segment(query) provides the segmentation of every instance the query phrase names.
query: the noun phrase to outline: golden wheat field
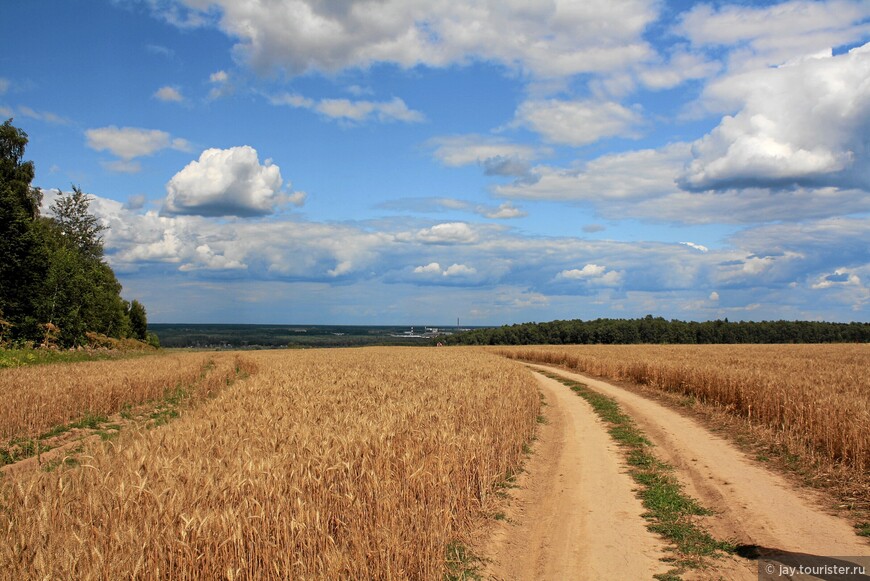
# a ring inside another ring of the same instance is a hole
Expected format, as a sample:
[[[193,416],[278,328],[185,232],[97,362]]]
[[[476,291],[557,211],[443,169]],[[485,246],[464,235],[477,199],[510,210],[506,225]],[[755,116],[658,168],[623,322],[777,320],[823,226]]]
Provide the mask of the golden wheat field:
[[[681,394],[718,407],[774,431],[779,442],[790,451],[819,464],[845,466],[861,475],[870,469],[870,346],[859,344],[828,344],[820,345],[622,345],[507,347],[493,350],[510,358],[566,367],[580,372],[634,383]]]
[[[163,397],[167,391],[179,387],[191,388],[206,393],[213,392],[241,371],[250,372],[239,357],[231,354],[183,353],[115,361],[95,361],[67,364],[55,364],[7,369],[0,372],[0,440],[10,440],[18,438],[34,438],[53,427],[79,418],[86,414],[108,415],[118,412],[126,405],[133,405]]]
[[[93,444],[77,465],[0,480],[2,494],[0,568],[9,578],[95,579],[267,579],[430,579],[444,576],[446,549],[466,536],[487,506],[495,485],[519,466],[525,444],[533,435],[540,404],[533,378],[521,365],[489,353],[465,349],[370,348],[351,350],[284,351],[245,353],[258,370],[159,428],[125,430],[114,442]],[[117,362],[105,368],[92,366],[94,385],[120,380]],[[147,359],[155,367],[160,357]]]

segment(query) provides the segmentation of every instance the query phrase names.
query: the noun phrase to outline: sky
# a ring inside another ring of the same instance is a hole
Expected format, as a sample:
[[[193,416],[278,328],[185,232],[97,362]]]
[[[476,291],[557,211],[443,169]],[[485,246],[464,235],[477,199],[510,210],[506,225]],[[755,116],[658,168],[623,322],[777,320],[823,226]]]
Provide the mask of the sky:
[[[703,2],[634,0],[30,0],[0,5],[0,115],[30,135],[25,158],[34,161],[46,216],[56,195],[78,186],[92,196],[91,210],[105,223],[105,255],[124,287],[123,295],[146,305],[150,322],[405,325],[492,325],[579,318],[659,316],[682,319],[870,321],[870,1]]]

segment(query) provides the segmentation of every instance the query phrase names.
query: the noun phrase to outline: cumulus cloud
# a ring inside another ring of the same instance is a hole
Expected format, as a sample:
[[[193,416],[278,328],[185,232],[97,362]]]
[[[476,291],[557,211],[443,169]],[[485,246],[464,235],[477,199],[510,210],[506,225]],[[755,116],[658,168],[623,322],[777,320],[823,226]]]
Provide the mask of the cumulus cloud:
[[[286,93],[269,97],[270,102],[274,105],[285,105],[313,110],[330,119],[351,123],[361,123],[372,120],[383,122],[391,122],[396,121],[408,123],[417,123],[425,120],[425,116],[421,112],[410,109],[401,98],[395,97],[391,100],[379,102],[367,100],[327,99],[316,101],[294,93]]]
[[[526,127],[540,134],[546,140],[553,143],[577,146],[586,145],[607,137],[638,137],[637,127],[644,121],[638,107],[627,108],[619,103],[595,100],[579,101],[568,101],[552,99],[526,101],[517,109],[515,124]]]
[[[870,43],[842,55],[832,56],[831,51],[774,68],[759,69],[727,78],[708,87],[705,94],[708,100],[724,105],[739,105],[739,111],[733,116],[725,116],[717,128],[693,144],[693,159],[681,177],[680,185],[691,190],[724,189],[735,187],[782,187],[801,186],[870,187],[870,101],[865,96],[870,80]]]
[[[218,70],[210,75],[209,81],[214,84],[222,84],[228,82],[229,76],[227,72],[223,70]]]
[[[298,192],[290,196],[281,190],[283,182],[279,167],[267,159],[261,166],[256,150],[248,145],[226,149],[208,149],[202,152],[199,159],[191,162],[174,176],[166,185],[167,195],[161,212],[166,215],[237,216],[241,217],[262,216],[273,213],[278,206],[289,202],[302,203],[305,195]]]
[[[208,244],[203,244],[195,248],[196,258],[192,261],[179,266],[179,270],[183,272],[197,270],[217,270],[221,271],[232,270],[242,270],[247,269],[247,265],[237,260],[232,259],[224,255],[215,253]]]
[[[491,61],[544,78],[598,71],[610,71],[647,58],[652,50],[642,37],[647,26],[657,18],[657,6],[642,0],[628,0],[617,3],[601,0],[578,3],[571,0],[558,0],[546,3],[470,1],[459,4],[445,0],[367,0],[339,3],[310,0],[282,3],[264,3],[251,0],[182,0],[189,9],[182,15],[175,6],[163,10],[163,17],[180,25],[208,22],[217,14],[221,30],[238,41],[234,49],[237,58],[264,73],[277,69],[296,75],[312,70],[334,72],[349,68],[366,68],[377,62],[393,63],[406,68],[422,65],[440,67],[476,61]]]
[[[486,293],[477,294],[473,305],[483,311],[494,306],[500,293],[512,296],[536,296],[564,307],[563,313],[587,317],[614,315],[621,307],[629,317],[655,311],[665,316],[713,317],[748,311],[760,318],[805,318],[814,314],[840,320],[850,318],[851,310],[865,308],[870,294],[865,282],[870,279],[870,255],[866,244],[867,218],[767,225],[740,232],[727,241],[727,248],[691,253],[679,244],[526,236],[513,230],[466,224],[477,235],[474,243],[442,245],[429,243],[433,232],[405,227],[400,220],[374,225],[319,223],[282,215],[266,220],[215,220],[195,215],[161,215],[155,211],[134,210],[117,201],[95,196],[90,209],[110,228],[106,233],[106,256],[118,273],[139,273],[131,281],[154,280],[171,275],[191,284],[233,279],[243,272],[246,286],[276,281],[295,284],[336,284],[332,289],[348,288],[385,295],[402,294],[402,285],[413,285],[418,292],[427,285],[469,290],[486,287]],[[287,297],[274,293],[263,300],[276,307]],[[57,193],[48,189],[42,204],[46,213]],[[728,304],[720,308],[714,296],[727,292]],[[447,305],[455,305],[458,295],[451,291]],[[588,297],[578,304],[576,296]]]
[[[164,102],[183,102],[185,99],[177,87],[169,86],[165,86],[158,89],[154,94],[154,98]]]
[[[506,202],[499,205],[498,208],[483,211],[483,215],[488,218],[495,219],[506,219],[525,217],[528,213],[514,206],[510,202]]]
[[[835,270],[833,273],[823,274],[817,278],[817,282],[813,283],[811,288],[816,289],[824,289],[836,286],[861,286],[861,281],[859,276],[849,269],[843,268]]]
[[[581,269],[569,269],[559,272],[556,276],[557,280],[583,281],[598,286],[618,286],[622,281],[624,273],[613,270],[608,271],[605,266],[594,264],[587,264]]]
[[[846,45],[865,39],[867,31],[866,21],[870,14],[870,5],[862,0],[831,0],[824,2],[804,0],[792,0],[765,6],[745,6],[737,4],[714,5],[707,3],[698,4],[683,14],[675,32],[689,39],[695,47],[717,49],[724,47],[731,50],[727,53],[729,69],[734,72],[782,64],[797,54],[813,53],[834,46]]]
[[[709,252],[709,248],[708,247],[691,242],[682,242],[678,243],[689,247],[704,253]]]
[[[424,228],[415,233],[414,239],[427,244],[470,244],[478,241],[478,234],[466,223],[460,222],[445,223],[437,224],[429,228]]]
[[[462,264],[453,264],[446,268],[442,268],[440,264],[436,262],[432,262],[427,265],[414,267],[413,271],[415,274],[434,275],[445,277],[462,277],[477,274],[477,270],[473,267]]]
[[[189,151],[191,145],[186,140],[179,138],[172,138],[170,134],[164,131],[130,127],[118,127],[113,125],[105,127],[86,130],[87,146],[97,151],[107,151],[127,162],[137,157],[149,156],[161,150],[169,148],[181,151]]]
[[[563,168],[542,165],[532,169],[527,179],[522,179],[510,184],[496,186],[494,190],[497,195],[510,198],[540,199],[574,201],[638,200],[661,196],[677,190],[675,179],[689,158],[690,149],[687,143],[675,143],[659,149],[646,149],[605,155],[592,160],[578,163],[575,167]]]
[[[235,88],[230,79],[230,75],[225,70],[219,70],[209,75],[209,82],[212,86],[209,92],[208,97],[209,100],[215,100],[219,98],[224,97],[233,93]]]
[[[440,264],[436,262],[432,262],[427,265],[423,266],[423,265],[415,267],[413,272],[419,274],[441,274],[442,270]]]
[[[638,78],[643,85],[653,90],[664,90],[673,88],[688,80],[703,79],[710,77],[721,69],[721,64],[714,60],[708,59],[703,55],[694,53],[681,47],[668,56],[668,60],[658,63],[642,66],[638,72]]]
[[[502,138],[477,135],[442,136],[429,141],[429,145],[435,148],[433,154],[435,158],[448,167],[456,167],[476,164],[482,167],[487,175],[520,176],[526,174],[532,161],[550,151],[527,145],[511,143]]]

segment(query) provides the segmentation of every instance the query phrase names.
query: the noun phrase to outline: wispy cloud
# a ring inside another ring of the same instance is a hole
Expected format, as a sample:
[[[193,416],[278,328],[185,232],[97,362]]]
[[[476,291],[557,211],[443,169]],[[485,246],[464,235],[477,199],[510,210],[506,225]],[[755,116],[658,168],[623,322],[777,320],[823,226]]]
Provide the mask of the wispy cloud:
[[[363,123],[367,121],[417,123],[424,121],[426,117],[421,112],[410,109],[401,98],[395,97],[388,101],[351,100],[347,99],[328,99],[314,100],[295,93],[285,93],[268,97],[272,105],[282,105],[312,110],[330,119],[355,124]]]

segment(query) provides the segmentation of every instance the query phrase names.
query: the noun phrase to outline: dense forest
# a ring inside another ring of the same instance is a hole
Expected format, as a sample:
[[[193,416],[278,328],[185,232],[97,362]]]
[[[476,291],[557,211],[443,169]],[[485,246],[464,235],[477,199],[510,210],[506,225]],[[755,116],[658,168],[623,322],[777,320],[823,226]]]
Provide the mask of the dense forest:
[[[148,336],[146,310],[139,301],[128,302],[121,297],[121,285],[104,259],[102,234],[107,228],[89,212],[90,197],[75,186],[71,193],[61,193],[51,206],[51,216],[41,216],[42,192],[31,185],[35,173],[33,161],[23,161],[28,135],[12,125],[11,119],[0,125],[0,345],[32,345],[70,347],[92,343],[101,336],[120,339],[129,338],[153,342],[156,338]]]
[[[870,342],[870,323],[839,323],[795,321],[730,322],[726,319],[703,322],[687,322],[648,316],[638,319],[561,320],[543,323],[528,323],[492,328],[478,329],[440,338],[441,342],[451,345],[601,344],[632,344],[637,343],[660,344],[762,343],[803,343]]]

